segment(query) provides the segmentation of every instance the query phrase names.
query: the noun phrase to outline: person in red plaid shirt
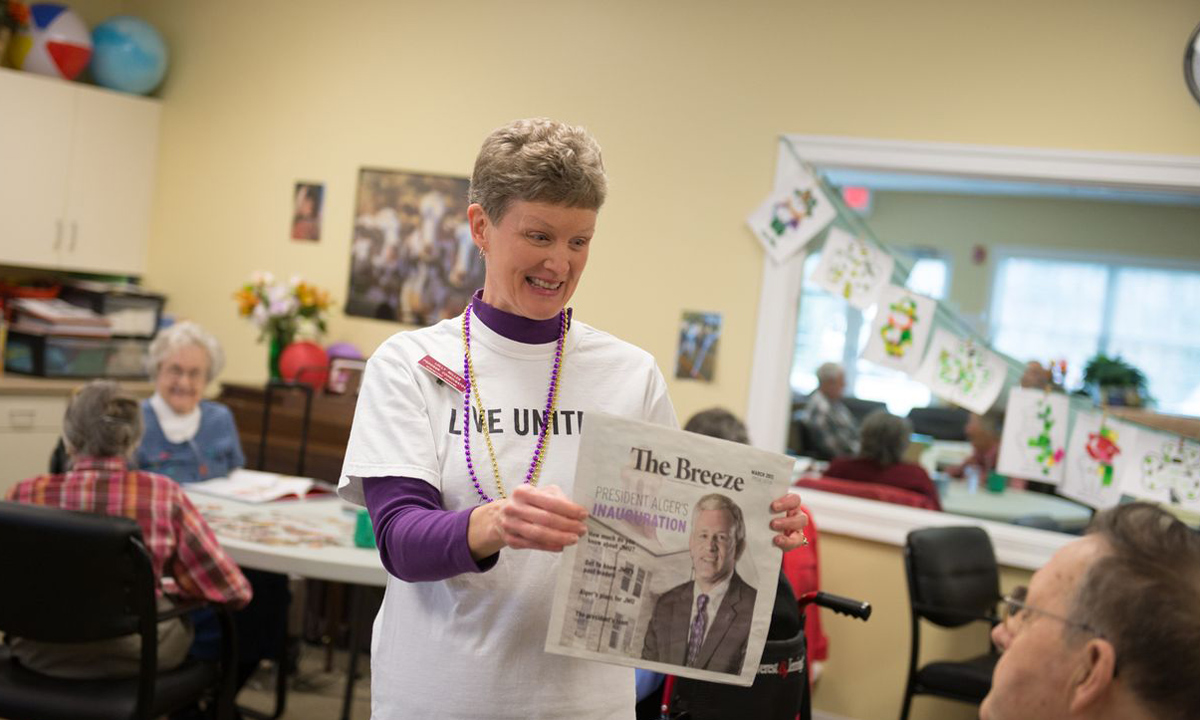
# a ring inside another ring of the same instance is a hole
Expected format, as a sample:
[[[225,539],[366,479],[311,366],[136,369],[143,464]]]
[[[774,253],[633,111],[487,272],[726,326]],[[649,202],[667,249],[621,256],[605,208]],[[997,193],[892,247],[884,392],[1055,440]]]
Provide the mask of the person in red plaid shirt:
[[[229,605],[234,610],[245,606],[252,597],[251,587],[237,565],[226,555],[207,524],[177,483],[164,475],[129,469],[128,459],[142,437],[143,425],[139,404],[111,381],[92,381],[71,399],[64,421],[64,436],[74,464],[66,473],[42,476],[19,483],[9,491],[8,500],[102,514],[129,517],[139,522],[157,581],[160,607],[169,607],[172,599],[200,599]],[[140,639],[136,634],[115,639],[83,644],[39,643],[8,637],[14,657],[31,670],[61,677],[84,678],[135,676],[138,670]],[[179,617],[159,624],[158,668],[169,669],[178,666],[186,656],[194,635],[189,621]]]

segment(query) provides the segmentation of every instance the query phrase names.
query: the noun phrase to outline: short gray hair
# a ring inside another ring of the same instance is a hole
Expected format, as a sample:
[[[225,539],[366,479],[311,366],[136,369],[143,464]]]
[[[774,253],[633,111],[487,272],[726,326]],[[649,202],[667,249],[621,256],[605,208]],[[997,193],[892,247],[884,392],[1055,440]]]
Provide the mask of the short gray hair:
[[[217,339],[196,323],[189,321],[178,322],[159,332],[150,345],[147,361],[148,373],[152,379],[157,375],[161,365],[170,355],[181,348],[194,345],[204,349],[209,359],[209,364],[206,382],[213,380],[220,372],[224,364],[224,354]]]
[[[690,432],[749,445],[749,440],[747,428],[741,420],[731,412],[723,408],[715,407],[697,413],[690,418],[684,426],[684,430]]]
[[[911,425],[906,419],[895,416],[884,410],[878,410],[869,414],[864,420],[860,428],[860,457],[872,460],[885,467],[899,463],[910,443]]]
[[[128,457],[140,442],[144,430],[139,401],[123,391],[116,382],[97,380],[82,387],[70,400],[64,419],[63,435],[68,450],[76,455],[95,457]]]
[[[493,131],[485,140],[475,162],[468,195],[468,202],[480,204],[492,223],[499,223],[513,201],[541,202],[598,211],[605,201],[607,182],[599,145],[584,128],[544,118],[533,118],[514,121]]]
[[[697,517],[702,510],[724,510],[729,514],[733,524],[733,530],[735,545],[735,560],[740,558],[745,548],[746,542],[746,533],[744,517],[740,508],[730,497],[717,493],[711,493],[702,497],[694,506],[692,518],[694,533]]]
[[[832,362],[827,362],[817,368],[816,373],[819,385],[823,385],[831,381],[840,376],[844,376],[844,370],[840,364]]]
[[[1200,535],[1163,509],[1144,502],[1133,502],[1103,511],[1094,517],[1087,533],[1101,537],[1110,550],[1087,569],[1073,599],[1071,616],[1113,644],[1122,675],[1134,695],[1162,718],[1200,718],[1200,696],[1191,684],[1200,670],[1200,616],[1195,609],[1196,598],[1200,595]]]

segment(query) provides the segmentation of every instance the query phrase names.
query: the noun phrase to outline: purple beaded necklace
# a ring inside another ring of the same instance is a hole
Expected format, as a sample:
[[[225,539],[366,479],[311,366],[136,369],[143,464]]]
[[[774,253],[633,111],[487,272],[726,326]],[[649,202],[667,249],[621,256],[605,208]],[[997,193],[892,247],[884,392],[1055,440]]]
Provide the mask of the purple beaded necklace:
[[[462,329],[464,353],[463,431],[462,435],[465,459],[469,475],[476,492],[485,504],[494,501],[483,489],[475,472],[470,447],[471,399],[474,398],[477,416],[483,418],[483,405],[479,394],[477,382],[473,382],[474,374],[470,351],[470,320],[474,303],[473,298],[464,311]],[[556,408],[561,365],[567,328],[567,316],[564,310],[559,313],[560,328],[543,418],[534,454],[525,478],[525,483],[536,485],[549,441],[548,430]],[[481,421],[481,427],[487,449],[498,494],[501,499],[507,498],[487,423]]]

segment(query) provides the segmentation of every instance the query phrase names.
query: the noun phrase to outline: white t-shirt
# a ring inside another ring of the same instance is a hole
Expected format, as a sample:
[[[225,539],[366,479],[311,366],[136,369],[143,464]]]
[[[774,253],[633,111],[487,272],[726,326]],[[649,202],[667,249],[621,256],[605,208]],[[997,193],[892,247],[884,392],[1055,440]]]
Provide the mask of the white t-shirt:
[[[635,705],[633,671],[627,668],[547,654],[544,650],[551,597],[561,554],[505,548],[490,571],[460,575],[444,581],[409,583],[390,576],[372,638],[372,717],[376,720],[423,718],[511,718],[632,719]],[[351,502],[363,504],[361,477],[407,476],[424,480],[440,490],[445,508],[453,511],[477,506],[481,502],[467,474],[462,441],[463,395],[448,384],[441,384],[417,364],[426,354],[457,373],[462,373],[461,317],[420,330],[400,333],[387,340],[368,361],[345,458],[339,494]],[[662,375],[649,353],[574,320],[565,341],[556,414],[552,423],[539,484],[558,486],[571,497],[581,426],[594,411],[678,427]],[[471,359],[506,491],[523,481],[536,445],[536,422],[544,410],[556,343],[528,345],[499,336],[475,317],[471,324]],[[487,450],[477,425],[471,425],[471,455],[481,485],[490,497],[497,497]]]

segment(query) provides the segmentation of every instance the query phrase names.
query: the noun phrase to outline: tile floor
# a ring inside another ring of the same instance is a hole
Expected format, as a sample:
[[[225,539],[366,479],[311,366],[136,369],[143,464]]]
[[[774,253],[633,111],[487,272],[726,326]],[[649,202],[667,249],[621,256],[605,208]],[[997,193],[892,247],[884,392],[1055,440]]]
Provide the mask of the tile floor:
[[[280,720],[338,720],[341,716],[346,677],[347,652],[335,651],[331,670],[326,671],[326,651],[322,648],[306,644],[301,647],[298,673],[292,678],[283,715]],[[270,713],[274,709],[275,671],[273,664],[264,663],[258,673],[250,679],[238,698],[239,706]],[[370,713],[369,701],[370,695],[369,657],[360,653],[358,660],[359,675],[355,683],[351,714],[352,720],[368,720]]]

